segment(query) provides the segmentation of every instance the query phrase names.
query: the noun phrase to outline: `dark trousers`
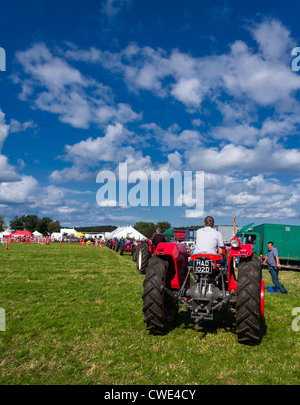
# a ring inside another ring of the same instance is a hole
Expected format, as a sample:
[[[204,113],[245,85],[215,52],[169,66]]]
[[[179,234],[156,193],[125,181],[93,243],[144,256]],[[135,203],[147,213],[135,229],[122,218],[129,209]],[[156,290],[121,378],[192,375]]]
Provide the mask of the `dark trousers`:
[[[286,289],[283,286],[279,281],[279,277],[278,276],[279,272],[279,268],[276,266],[268,266],[270,274],[272,278],[272,282],[273,282],[276,288],[277,292],[284,293],[286,293]]]

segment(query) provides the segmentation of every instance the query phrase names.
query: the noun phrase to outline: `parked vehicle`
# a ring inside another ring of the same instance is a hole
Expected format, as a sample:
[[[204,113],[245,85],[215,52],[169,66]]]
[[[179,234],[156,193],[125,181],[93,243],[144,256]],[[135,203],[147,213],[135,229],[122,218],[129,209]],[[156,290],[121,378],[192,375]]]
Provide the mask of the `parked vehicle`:
[[[228,271],[221,264],[222,256],[214,254],[200,254],[193,256],[189,263],[186,245],[182,243],[159,243],[154,253],[149,259],[144,281],[143,306],[144,320],[150,333],[157,335],[163,335],[169,332],[176,324],[179,306],[184,306],[189,312],[192,320],[197,324],[204,320],[213,320],[214,313],[219,310],[227,308],[236,314],[236,330],[238,342],[243,344],[254,345],[260,343],[262,337],[264,314],[264,281],[262,280],[261,261],[259,256],[253,252],[253,246],[249,244],[240,244],[239,238],[231,238],[231,247],[227,250],[228,258]],[[235,275],[234,261],[239,258],[238,276]]]
[[[269,241],[273,242],[278,251],[281,263],[300,265],[300,226],[291,225],[269,224],[263,224],[252,227],[253,223],[244,227],[237,232],[236,237],[240,239],[241,243],[251,244],[253,248],[253,251],[259,255],[265,256],[268,250],[267,245]]]

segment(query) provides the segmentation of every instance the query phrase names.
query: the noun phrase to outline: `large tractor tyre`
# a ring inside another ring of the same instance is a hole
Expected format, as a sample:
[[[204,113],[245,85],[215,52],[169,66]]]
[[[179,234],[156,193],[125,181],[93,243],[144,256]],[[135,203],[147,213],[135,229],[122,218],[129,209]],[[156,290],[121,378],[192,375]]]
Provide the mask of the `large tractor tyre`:
[[[137,253],[137,258],[136,262],[137,270],[138,270],[140,274],[145,274],[148,265],[150,254],[149,249],[147,243],[141,243]]]
[[[239,266],[238,270],[237,289],[236,314],[236,330],[239,343],[250,345],[255,345],[260,343],[262,332],[261,301],[261,273],[257,265],[256,260],[249,261],[242,261]]]
[[[119,250],[119,254],[122,255],[123,255],[124,250],[124,246],[122,245],[121,245]]]
[[[120,243],[117,242],[116,245],[116,249],[115,247],[116,252],[118,252],[120,247]]]
[[[132,248],[132,259],[135,263],[137,259],[138,249],[138,248],[135,244]]]
[[[255,266],[257,271],[259,272],[261,278],[262,276],[262,261],[261,257],[257,253],[253,253],[251,257],[243,259],[245,261],[250,262],[248,263],[253,263]]]
[[[169,269],[169,262],[156,256],[152,256],[149,261],[149,265],[147,269],[145,279],[143,284],[144,288],[143,299],[143,303],[144,321],[146,324],[150,334],[157,335],[165,335],[175,326],[178,314],[178,307],[174,301],[166,292],[164,288],[170,288],[172,278]]]
[[[259,272],[260,273],[260,277],[262,277],[262,260],[260,256],[256,253],[253,253],[252,258],[252,262],[254,262],[256,266],[256,268]]]

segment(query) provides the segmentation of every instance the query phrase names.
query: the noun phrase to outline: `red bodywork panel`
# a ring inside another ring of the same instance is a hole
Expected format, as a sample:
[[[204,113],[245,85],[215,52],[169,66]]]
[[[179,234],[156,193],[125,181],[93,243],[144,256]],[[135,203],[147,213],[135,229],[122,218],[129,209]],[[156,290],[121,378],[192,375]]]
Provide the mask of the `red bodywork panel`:
[[[185,230],[174,230],[174,237],[178,239],[184,240],[185,238]]]
[[[222,260],[222,256],[221,255],[211,254],[205,254],[201,253],[203,254],[197,254],[193,256],[192,255],[192,260],[194,260],[200,257],[204,257],[209,259],[214,262],[214,267],[216,267],[216,263],[217,261],[221,261]]]
[[[233,289],[236,294],[237,292],[237,283],[233,266],[233,262],[231,259],[235,257],[239,257],[243,258],[247,257],[251,257],[253,249],[253,246],[248,244],[246,245],[242,244],[235,248],[233,247],[226,249],[225,255],[227,259],[228,265],[228,289],[230,293]]]
[[[186,245],[182,243],[167,243],[163,242],[159,243],[155,251],[155,255],[167,255],[171,256],[174,262],[175,271],[175,275],[171,282],[171,288],[176,289],[180,289],[183,283],[188,271],[188,257],[187,252]]]
[[[172,257],[174,264],[175,271],[175,275],[171,283],[171,287],[174,289],[180,289],[183,283],[185,278],[188,271],[188,256],[187,252],[186,245],[182,243],[159,243],[154,253],[159,256],[162,255],[168,255]],[[237,257],[251,257],[253,248],[252,245],[241,245],[235,248],[231,247],[226,249],[225,254],[228,264],[228,289],[230,293],[233,290],[236,294],[237,290],[237,283],[234,271],[233,265],[232,258]],[[214,261],[214,265],[216,266],[216,262],[222,260],[222,256],[213,254],[203,254],[199,255],[194,255],[192,259],[199,257],[206,257]]]

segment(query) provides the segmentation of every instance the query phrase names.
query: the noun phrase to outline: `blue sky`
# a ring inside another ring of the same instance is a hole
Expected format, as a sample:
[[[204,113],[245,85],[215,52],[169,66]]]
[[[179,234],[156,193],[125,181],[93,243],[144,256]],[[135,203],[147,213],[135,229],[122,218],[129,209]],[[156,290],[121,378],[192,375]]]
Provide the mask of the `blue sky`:
[[[14,215],[31,214],[48,216],[66,226],[100,225],[105,224],[126,225],[141,221],[170,221],[175,227],[202,223],[205,214],[214,215],[217,224],[231,224],[235,214],[238,224],[270,222],[300,225],[300,150],[299,135],[300,113],[300,73],[291,70],[292,48],[300,46],[299,9],[298,2],[265,1],[261,2],[174,0],[33,1],[23,2],[14,0],[1,6],[0,45],[6,51],[6,71],[0,72],[0,211],[8,223]],[[99,206],[96,201],[97,189],[96,177],[99,170],[117,171],[119,163],[127,163],[128,173],[139,169],[149,176],[152,171],[204,171],[204,214],[190,219],[184,215],[187,207],[143,207]]]

